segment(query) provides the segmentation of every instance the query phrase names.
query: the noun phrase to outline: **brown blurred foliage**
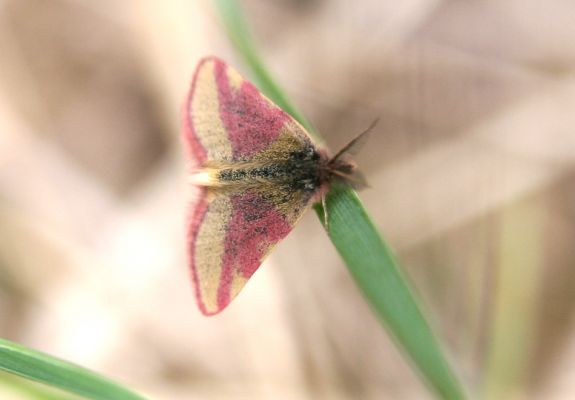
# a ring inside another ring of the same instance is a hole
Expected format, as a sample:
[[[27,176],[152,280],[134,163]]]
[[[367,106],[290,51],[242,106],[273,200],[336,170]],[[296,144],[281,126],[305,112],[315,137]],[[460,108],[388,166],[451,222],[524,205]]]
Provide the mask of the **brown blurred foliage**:
[[[166,1],[0,0],[0,336],[98,370],[156,398],[416,399],[430,396],[371,314],[315,218],[310,214],[279,248],[229,309],[216,318],[203,318],[196,309],[187,277],[184,242],[186,203],[185,162],[178,132],[180,106],[196,61],[206,54],[216,54],[243,70],[222,32],[209,2],[182,0]],[[379,117],[381,123],[358,159],[372,187],[360,195],[422,296],[425,309],[458,373],[478,397],[569,399],[575,390],[575,333],[573,323],[575,268],[575,3],[569,0],[441,1],[249,1],[243,2],[262,56],[279,81],[333,149],[338,147]]]

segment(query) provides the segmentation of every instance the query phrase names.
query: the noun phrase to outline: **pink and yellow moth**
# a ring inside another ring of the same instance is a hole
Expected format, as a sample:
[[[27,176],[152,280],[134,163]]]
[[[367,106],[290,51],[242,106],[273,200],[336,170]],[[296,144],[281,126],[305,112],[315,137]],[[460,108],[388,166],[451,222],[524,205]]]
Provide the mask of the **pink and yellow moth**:
[[[353,180],[354,165],[341,156],[357,143],[358,137],[331,159],[326,150],[314,142],[304,128],[294,119],[274,104],[226,63],[215,57],[201,59],[196,69],[184,107],[183,118],[183,133],[190,155],[190,182],[198,188],[199,194],[191,201],[188,232],[188,246],[190,269],[199,308],[206,315],[213,315],[225,308],[238,293],[277,243],[287,235],[308,208],[317,201],[323,201],[333,179]]]

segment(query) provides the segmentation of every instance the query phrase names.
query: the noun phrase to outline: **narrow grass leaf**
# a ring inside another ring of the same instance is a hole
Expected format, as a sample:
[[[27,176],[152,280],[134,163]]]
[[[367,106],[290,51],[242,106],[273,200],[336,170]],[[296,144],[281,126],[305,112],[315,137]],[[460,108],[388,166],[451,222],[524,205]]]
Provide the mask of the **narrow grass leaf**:
[[[0,369],[7,372],[55,387],[71,393],[77,394],[89,399],[100,400],[143,400],[144,398],[104,377],[77,365],[47,355],[0,338]]]
[[[337,250],[348,266],[351,274],[375,312],[399,345],[410,358],[412,363],[427,382],[442,398],[453,399],[464,398],[462,387],[453,375],[437,341],[419,306],[407,280],[401,272],[390,249],[386,245],[369,218],[356,193],[349,188],[341,185],[335,185],[327,196],[327,204],[329,220],[328,233]],[[319,215],[324,216],[320,204],[316,208]]]

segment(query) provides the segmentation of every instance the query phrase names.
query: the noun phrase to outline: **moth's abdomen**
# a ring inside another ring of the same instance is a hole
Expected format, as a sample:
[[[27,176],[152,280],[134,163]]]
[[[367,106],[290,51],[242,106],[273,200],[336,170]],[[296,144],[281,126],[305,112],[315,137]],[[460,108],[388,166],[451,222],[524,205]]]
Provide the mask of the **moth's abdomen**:
[[[235,167],[223,168],[214,175],[216,186],[224,187],[241,186],[256,186],[262,184],[272,184],[282,187],[287,187],[297,190],[314,191],[320,184],[320,172],[319,163],[311,161],[287,161],[270,164],[254,165],[243,167]]]

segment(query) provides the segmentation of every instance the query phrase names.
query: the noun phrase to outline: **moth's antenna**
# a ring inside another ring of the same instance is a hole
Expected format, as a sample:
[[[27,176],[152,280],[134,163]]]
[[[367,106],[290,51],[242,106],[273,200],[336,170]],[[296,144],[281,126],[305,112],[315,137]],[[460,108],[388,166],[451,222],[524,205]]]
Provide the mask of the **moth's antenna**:
[[[376,126],[379,121],[379,118],[376,118],[367,129],[362,132],[353,139],[336,154],[330,161],[334,161],[340,158],[340,157],[354,148],[364,143],[364,142],[368,137],[368,133]]]

